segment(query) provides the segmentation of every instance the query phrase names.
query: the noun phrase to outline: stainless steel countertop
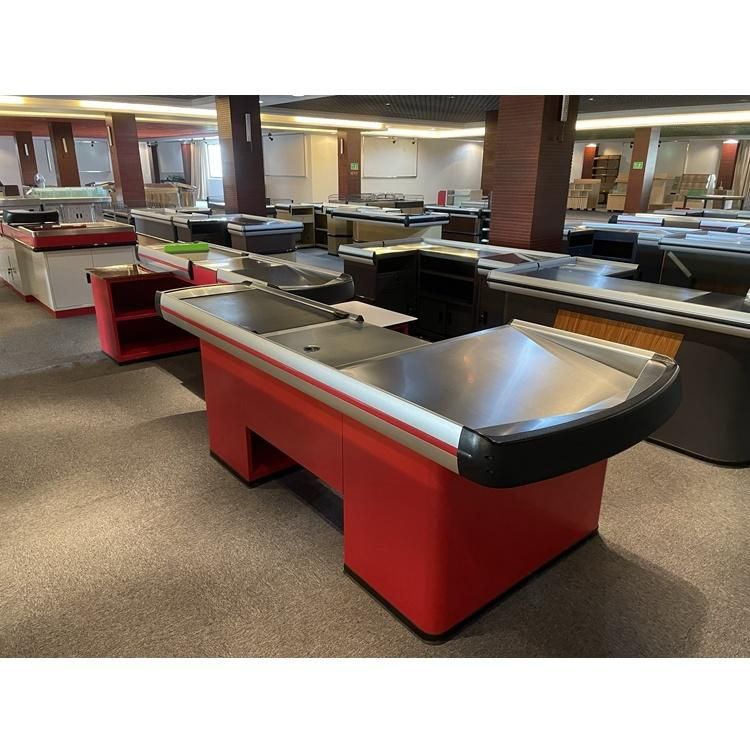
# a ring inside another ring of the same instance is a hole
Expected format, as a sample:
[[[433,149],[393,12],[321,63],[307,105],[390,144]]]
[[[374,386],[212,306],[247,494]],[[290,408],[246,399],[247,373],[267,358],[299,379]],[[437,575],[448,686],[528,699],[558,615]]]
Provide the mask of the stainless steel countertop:
[[[536,429],[559,422],[559,418],[612,406],[625,399],[633,387],[636,378],[624,372],[554,343],[534,339],[515,328],[506,326],[476,333],[343,368],[344,373],[378,388],[395,394],[428,410],[478,431],[504,424],[534,422]]]
[[[426,346],[427,342],[386,328],[347,319],[343,319],[326,325],[298,328],[282,334],[270,335],[268,339],[293,350],[309,358],[336,368],[366,360]]]

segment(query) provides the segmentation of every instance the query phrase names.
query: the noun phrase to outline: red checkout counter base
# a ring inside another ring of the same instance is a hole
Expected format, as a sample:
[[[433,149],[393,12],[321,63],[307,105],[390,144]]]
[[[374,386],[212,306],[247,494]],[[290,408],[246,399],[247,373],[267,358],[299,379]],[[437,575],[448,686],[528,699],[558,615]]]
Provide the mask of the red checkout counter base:
[[[170,273],[152,272],[136,265],[117,265],[108,267],[89,269],[87,275],[91,286],[100,345],[103,352],[120,364],[197,349],[198,339],[166,321],[157,312],[153,301],[157,291],[183,287],[185,283]]]
[[[423,639],[443,641],[480,610],[597,530],[607,460],[556,477],[512,488],[491,488],[472,482],[269,375],[208,342],[200,340],[211,453],[247,482],[255,482],[300,463],[344,497],[344,568]]]

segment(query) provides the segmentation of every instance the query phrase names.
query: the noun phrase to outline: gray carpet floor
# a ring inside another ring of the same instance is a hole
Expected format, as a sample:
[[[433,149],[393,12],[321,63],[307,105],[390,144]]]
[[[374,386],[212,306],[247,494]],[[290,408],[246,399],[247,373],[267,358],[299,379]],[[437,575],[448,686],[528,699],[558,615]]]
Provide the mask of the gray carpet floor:
[[[342,571],[341,502],[311,475],[299,470],[250,489],[209,456],[198,356],[193,353],[120,368],[99,353],[93,316],[58,321],[0,286],[0,656],[747,656],[750,650],[750,470],[720,469],[643,442],[609,462],[600,533],[511,593],[446,644],[435,646],[420,642]]]

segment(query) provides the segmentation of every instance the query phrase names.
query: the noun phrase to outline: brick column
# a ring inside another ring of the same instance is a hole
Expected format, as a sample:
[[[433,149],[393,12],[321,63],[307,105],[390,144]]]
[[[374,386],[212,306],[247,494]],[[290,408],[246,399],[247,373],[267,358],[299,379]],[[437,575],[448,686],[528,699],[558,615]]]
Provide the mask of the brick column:
[[[739,142],[735,141],[725,141],[722,145],[720,162],[716,186],[717,189],[722,186],[728,193],[732,193]]]
[[[80,179],[71,122],[51,121],[48,124],[54,164],[58,186],[80,186]]]
[[[485,131],[480,186],[484,195],[488,195],[491,193],[494,173],[496,139],[498,116],[498,110],[486,111],[485,120]]]
[[[219,138],[221,149],[225,206],[227,214],[238,212],[261,216],[266,216],[266,200],[259,96],[216,96],[216,104]]]
[[[38,173],[38,168],[34,149],[32,133],[27,131],[14,133],[18,153],[21,172],[22,184],[28,186],[34,186],[34,176]]]
[[[115,188],[115,199],[118,204],[130,207],[142,207],[146,205],[143,174],[141,164],[136,120],[134,115],[126,113],[113,113],[106,116],[106,123]]]
[[[361,131],[353,129],[347,129],[337,131],[338,179],[338,192],[340,197],[344,198],[361,193]]]
[[[567,113],[563,113],[564,98],[560,96],[501,96],[495,145],[495,166],[492,184],[490,244],[557,252],[561,246],[575,133],[575,124],[578,107],[578,97],[572,96],[567,99]]]
[[[658,153],[658,148],[660,133],[660,128],[635,128],[635,137],[633,147],[624,208],[626,212],[644,212],[648,210],[649,201]]]

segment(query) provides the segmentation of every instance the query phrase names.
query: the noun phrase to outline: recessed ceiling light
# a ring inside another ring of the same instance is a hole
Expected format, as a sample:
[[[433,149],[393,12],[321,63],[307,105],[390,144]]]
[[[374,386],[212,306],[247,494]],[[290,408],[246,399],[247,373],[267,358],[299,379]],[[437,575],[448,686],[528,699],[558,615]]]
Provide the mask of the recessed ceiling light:
[[[385,105],[387,106],[391,106],[391,103],[390,102],[386,102]]]
[[[589,101],[594,101],[594,97],[589,97],[589,99],[588,97]]]
[[[262,104],[260,105],[264,104],[264,101],[263,100],[259,100],[259,104]]]

